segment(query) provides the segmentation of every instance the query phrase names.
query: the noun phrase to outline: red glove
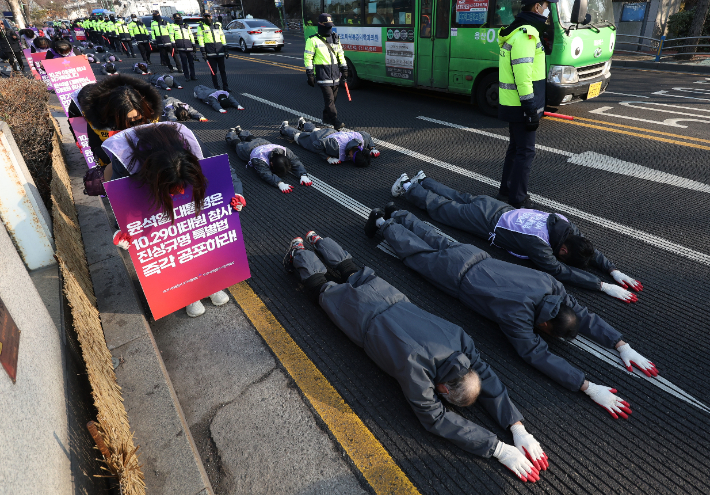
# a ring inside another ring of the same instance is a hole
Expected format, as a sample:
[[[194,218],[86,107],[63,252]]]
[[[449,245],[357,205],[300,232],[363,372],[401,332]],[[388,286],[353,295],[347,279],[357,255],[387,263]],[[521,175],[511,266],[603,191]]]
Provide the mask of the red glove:
[[[372,157],[377,158],[380,156],[380,152],[376,149],[372,149],[371,151],[370,149],[370,153]]]
[[[125,250],[129,249],[132,238],[130,235],[126,234],[119,230],[114,233],[113,240],[113,244]]]
[[[300,184],[304,186],[311,186],[313,183],[311,179],[306,175],[302,175],[300,178]]]
[[[246,202],[244,197],[239,194],[237,194],[231,199],[230,204],[235,211],[241,211],[244,206],[246,206]]]
[[[279,186],[278,187],[282,193],[287,194],[293,191],[293,186],[290,185],[283,182],[279,182],[277,186]]]

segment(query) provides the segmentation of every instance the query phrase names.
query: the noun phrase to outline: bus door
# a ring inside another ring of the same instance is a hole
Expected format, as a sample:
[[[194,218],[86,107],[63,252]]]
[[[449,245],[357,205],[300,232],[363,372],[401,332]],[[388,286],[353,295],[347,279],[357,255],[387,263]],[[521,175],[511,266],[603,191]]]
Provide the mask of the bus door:
[[[419,22],[417,35],[418,39],[417,54],[417,84],[421,86],[445,89],[449,87],[450,31],[451,0],[419,0]]]

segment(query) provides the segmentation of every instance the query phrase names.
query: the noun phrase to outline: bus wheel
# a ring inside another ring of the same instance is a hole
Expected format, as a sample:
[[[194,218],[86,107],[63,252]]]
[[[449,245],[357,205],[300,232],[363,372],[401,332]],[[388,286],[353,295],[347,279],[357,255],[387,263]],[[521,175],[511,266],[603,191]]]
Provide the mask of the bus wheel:
[[[348,76],[347,81],[349,89],[358,89],[362,84],[362,80],[357,76],[357,72],[354,67],[350,60],[346,60],[347,65],[348,69]]]
[[[495,117],[498,115],[499,94],[498,91],[499,78],[497,72],[492,72],[482,78],[477,87],[476,94],[476,104],[481,112],[488,116]]]

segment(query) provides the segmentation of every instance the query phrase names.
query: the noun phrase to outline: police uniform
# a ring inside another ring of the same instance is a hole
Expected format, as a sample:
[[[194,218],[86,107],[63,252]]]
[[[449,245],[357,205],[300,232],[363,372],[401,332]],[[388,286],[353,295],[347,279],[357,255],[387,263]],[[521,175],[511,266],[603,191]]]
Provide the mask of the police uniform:
[[[514,207],[529,207],[530,203],[527,189],[529,177],[535,153],[536,131],[545,107],[546,66],[544,49],[541,40],[545,25],[546,18],[534,12],[522,12],[518,14],[511,25],[501,28],[499,32],[500,59],[499,64],[499,118],[509,123],[510,143],[506,154],[498,199],[505,200]],[[542,3],[542,0],[523,0],[523,5]]]
[[[170,56],[172,56],[175,62],[175,68],[180,71],[182,71],[182,67],[178,59],[175,55],[173,49],[173,40],[170,28],[165,20],[161,19],[159,15],[154,13],[152,22],[151,23],[151,32],[152,38],[155,42],[160,52],[161,62],[166,64],[172,72],[174,69],[170,60]]]
[[[182,17],[178,14],[173,15],[175,23],[169,25],[174,44],[175,49],[179,55],[182,63],[184,76],[187,81],[192,80],[198,80],[195,74],[194,61],[192,56],[195,40],[190,27],[182,22]]]
[[[319,16],[318,29],[318,34],[310,36],[306,42],[304,53],[304,62],[308,79],[308,84],[312,86],[318,85],[322,91],[325,107],[323,111],[323,122],[333,125],[337,130],[345,125],[338,119],[337,110],[335,106],[341,77],[347,78],[347,65],[342,47],[336,34],[332,32],[333,23],[330,14],[324,13]]]
[[[225,58],[227,51],[226,40],[220,22],[211,23],[211,16],[205,16],[205,20],[199,22],[196,30],[197,39],[202,55],[209,65],[211,72],[213,85],[215,89],[219,89],[218,80],[216,74],[217,70],[219,70],[222,83],[222,90],[229,91],[225,65]],[[210,23],[205,22],[207,17],[210,17]]]
[[[126,26],[130,35],[136,42],[139,50],[143,59],[147,64],[151,64],[150,57],[151,51],[150,42],[151,36],[149,31],[141,21],[131,19],[133,20]]]
[[[125,22],[121,18],[115,22],[115,30],[118,37],[118,41],[121,48],[128,57],[129,53],[130,49],[130,57],[136,58],[132,43],[132,37]]]

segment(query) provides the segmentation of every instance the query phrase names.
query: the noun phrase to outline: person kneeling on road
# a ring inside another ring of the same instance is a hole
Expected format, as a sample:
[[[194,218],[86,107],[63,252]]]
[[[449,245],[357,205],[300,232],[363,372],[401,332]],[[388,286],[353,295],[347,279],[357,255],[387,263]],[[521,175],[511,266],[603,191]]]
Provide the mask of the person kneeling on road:
[[[152,74],[146,63],[135,63],[133,67],[133,72],[142,75],[147,75]]]
[[[426,430],[448,440],[468,452],[487,458],[494,457],[523,481],[539,481],[539,470],[546,470],[549,465],[546,455],[537,440],[522,425],[523,417],[510,399],[506,388],[489,365],[482,360],[471,338],[461,327],[423,310],[410,302],[404,294],[379,277],[370,267],[358,268],[349,254],[330,238],[322,238],[312,231],[305,236],[317,253],[305,249],[301,238],[293,238],[283,261],[287,272],[295,272],[308,293],[319,303],[330,319],[384,371],[397,380],[413,411]],[[455,406],[467,407],[478,401],[503,429],[512,429],[514,446],[504,443],[493,433],[446,408],[442,399]],[[327,269],[323,262],[340,276],[340,283],[326,280]]]
[[[123,131],[106,140],[102,146],[111,159],[111,169],[105,180],[129,177],[148,187],[165,216],[174,224],[175,218],[172,199],[172,194],[182,194],[189,185],[192,189],[193,199],[195,206],[195,216],[199,215],[200,207],[203,203],[207,186],[207,180],[202,172],[199,162],[203,157],[201,148],[193,133],[182,124],[159,123],[140,126]],[[230,203],[234,210],[239,211],[246,205],[242,192],[242,181],[235,182],[235,194]],[[128,234],[118,231],[114,235],[114,244],[123,249],[128,250],[132,239]],[[199,300],[186,306],[187,316],[196,317],[204,314],[205,308]],[[215,307],[228,303],[229,298],[224,291],[219,291],[209,296]]]
[[[102,57],[103,62],[106,63],[110,63],[121,62],[123,61],[114,55],[114,54],[108,53]]]
[[[474,246],[449,240],[432,226],[424,223],[405,210],[397,210],[393,202],[384,208],[372,210],[365,226],[365,234],[372,238],[379,229],[396,255],[408,266],[446,293],[457,298],[472,310],[498,324],[501,330],[523,360],[561,385],[573,391],[581,390],[616,419],[620,416],[626,420],[631,412],[629,404],[614,394],[617,390],[588,382],[583,372],[549,351],[547,344],[539,335],[573,340],[579,333],[605,347],[618,350],[621,359],[630,373],[634,365],[649,377],[657,376],[658,372],[654,364],[643,357],[622,340],[622,335],[603,320],[580,305],[572,295],[567,294],[563,285],[549,274],[491,258],[486,252]]]
[[[311,152],[317,153],[331,164],[335,165],[347,161],[352,161],[356,167],[366,167],[370,165],[371,157],[379,157],[380,152],[374,148],[374,143],[370,135],[363,131],[359,132],[351,131],[337,131],[331,128],[318,128],[313,124],[300,117],[296,128],[288,126],[288,121],[283,122],[280,129],[280,133]]]
[[[163,119],[171,122],[182,121],[187,121],[191,119],[197,120],[201,122],[206,122],[207,120],[204,116],[192,107],[176,98],[165,95],[164,102],[164,106]]]
[[[104,75],[118,75],[118,71],[114,63],[108,62],[101,65],[101,73]]]
[[[561,282],[587,289],[600,291],[628,303],[637,302],[637,296],[628,291],[629,287],[638,292],[644,289],[642,284],[621,272],[581,233],[577,226],[560,213],[551,214],[531,209],[516,209],[506,203],[485,195],[474,196],[467,193],[461,193],[442,184],[420,172],[410,180],[405,172],[397,179],[392,187],[392,196],[400,196],[420,208],[425,209],[434,220],[465,231],[488,240],[519,258],[530,259],[538,269],[548,273]],[[609,274],[622,287],[603,282],[595,275],[584,270],[590,265]]]
[[[156,74],[150,77],[150,83],[158,88],[170,91],[172,88],[179,89],[183,87],[176,83],[174,77],[170,75],[162,75]]]
[[[305,168],[297,156],[291,151],[285,147],[273,144],[262,138],[257,138],[248,131],[243,131],[240,126],[229,130],[225,138],[228,145],[234,146],[239,158],[248,162],[246,166],[251,166],[261,179],[277,188],[283,193],[289,193],[293,190],[292,186],[284,182],[281,178],[286,176],[290,172],[297,177],[300,177],[300,184],[304,186],[311,186],[313,181],[309,178]]]
[[[206,104],[211,106],[214,110],[223,113],[227,113],[227,108],[235,108],[238,110],[244,110],[244,107],[240,105],[236,98],[227,91],[213,89],[203,85],[199,85],[194,88],[193,96]]]

